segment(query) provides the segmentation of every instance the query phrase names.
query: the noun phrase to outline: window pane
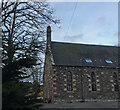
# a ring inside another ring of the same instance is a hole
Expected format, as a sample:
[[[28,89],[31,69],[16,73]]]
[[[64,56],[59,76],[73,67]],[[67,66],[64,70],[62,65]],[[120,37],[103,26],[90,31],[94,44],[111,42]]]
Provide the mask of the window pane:
[[[116,85],[118,84],[114,85],[115,91],[118,91],[118,85]]]
[[[110,60],[105,60],[107,64],[108,63],[112,63],[112,61]]]
[[[96,84],[92,84],[92,91],[96,91]]]
[[[113,84],[114,82],[114,87],[115,91],[118,91],[118,84],[117,73],[115,71],[113,74],[113,82],[114,80]]]
[[[67,90],[70,91],[72,90],[72,76],[71,72],[68,72],[67,75]]]
[[[96,79],[94,71],[93,73],[92,71],[91,76],[92,87],[92,91],[96,91]]]
[[[92,60],[90,59],[86,59],[84,60],[88,63],[92,63]]]

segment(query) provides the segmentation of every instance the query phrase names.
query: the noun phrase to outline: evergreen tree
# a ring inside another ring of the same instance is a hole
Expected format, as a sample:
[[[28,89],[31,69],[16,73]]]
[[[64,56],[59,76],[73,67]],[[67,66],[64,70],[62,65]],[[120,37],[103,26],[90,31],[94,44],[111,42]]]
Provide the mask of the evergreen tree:
[[[20,79],[23,79],[28,77],[31,75],[27,75],[27,71],[22,71],[29,68],[31,68],[36,65],[37,65],[37,61],[38,53],[40,52],[44,52],[45,44],[44,46],[45,43],[43,39],[45,34],[46,28],[49,24],[54,23],[59,23],[59,19],[58,21],[53,15],[53,11],[48,4],[49,3],[43,2],[20,2],[17,0],[16,2],[12,2],[8,0],[7,2],[3,0],[1,6],[2,12],[1,10],[2,20],[2,45],[3,49],[2,56],[2,71],[3,91],[3,107],[5,107],[7,103],[8,106],[26,104],[26,102],[28,102],[28,99],[26,100],[25,94],[28,93],[25,91],[31,88],[30,87],[23,84],[25,83],[20,82]]]

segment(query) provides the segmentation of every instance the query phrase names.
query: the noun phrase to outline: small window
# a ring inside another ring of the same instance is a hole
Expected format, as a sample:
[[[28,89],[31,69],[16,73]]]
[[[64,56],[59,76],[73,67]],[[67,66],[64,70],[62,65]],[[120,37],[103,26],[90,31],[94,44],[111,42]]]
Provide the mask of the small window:
[[[96,84],[92,84],[92,91],[96,91]]]
[[[115,91],[118,91],[118,78],[117,80],[118,76],[117,78],[117,73],[115,72],[114,71],[113,75],[114,87]]]
[[[119,91],[118,86],[118,84],[114,85],[114,87],[115,91]]]
[[[112,63],[112,61],[110,60],[105,60],[107,64],[108,63]]]
[[[72,91],[72,73],[69,71],[68,70],[67,77],[67,89],[68,91]]]
[[[84,60],[88,63],[92,63],[92,60],[90,59],[86,59]]]
[[[96,79],[94,71],[93,73],[92,71],[91,76],[92,87],[92,91],[96,91]]]

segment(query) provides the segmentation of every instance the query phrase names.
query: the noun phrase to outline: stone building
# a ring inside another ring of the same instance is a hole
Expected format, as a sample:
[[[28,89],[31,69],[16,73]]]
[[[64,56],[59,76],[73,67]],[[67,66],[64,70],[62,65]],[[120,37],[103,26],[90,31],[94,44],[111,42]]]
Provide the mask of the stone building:
[[[47,28],[47,37],[46,52],[45,56],[44,75],[44,99],[45,101],[54,102],[65,102],[86,101],[99,101],[103,100],[106,101],[110,101],[117,100],[119,97],[118,93],[119,91],[119,84],[120,76],[118,70],[118,47],[114,46],[91,45],[85,44],[66,43],[60,42],[52,42],[51,39],[51,29],[49,25]]]

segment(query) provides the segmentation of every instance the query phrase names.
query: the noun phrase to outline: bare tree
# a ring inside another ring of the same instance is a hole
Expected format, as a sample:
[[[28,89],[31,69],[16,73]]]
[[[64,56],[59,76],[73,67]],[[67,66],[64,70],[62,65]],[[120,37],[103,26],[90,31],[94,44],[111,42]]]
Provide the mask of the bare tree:
[[[3,82],[4,82],[15,79],[22,78],[21,74],[27,74],[24,72],[19,70],[23,68],[29,68],[36,64],[38,52],[43,52],[44,48],[45,44],[44,46],[45,41],[43,41],[43,37],[45,33],[45,27],[50,24],[52,23],[56,23],[55,24],[59,22],[59,20],[55,19],[53,15],[53,11],[47,3],[43,2],[18,2],[20,1],[14,2],[9,2],[9,0],[6,2],[3,0],[2,3],[2,7],[1,5],[2,10],[1,15],[2,13],[2,38],[3,52],[2,56],[3,62]]]
[[[3,107],[9,107],[12,105],[25,105],[30,101],[28,97],[26,100],[26,89],[27,89],[25,84],[19,81],[24,78],[30,77],[31,75],[34,76],[34,82],[36,82],[36,86],[35,87],[37,88],[35,92],[34,98],[36,98],[39,91],[37,84],[38,82],[39,84],[38,76],[40,72],[36,71],[29,72],[27,71],[33,70],[36,65],[39,65],[42,61],[38,54],[43,52],[44,54],[45,43],[44,36],[46,31],[46,27],[51,24],[54,23],[54,24],[59,23],[59,19],[58,21],[53,15],[53,11],[50,7],[46,2],[19,2],[19,0],[15,1],[17,2],[12,2],[8,0],[3,0],[1,4],[1,12],[2,18],[1,22],[2,28],[2,46],[3,50],[2,55],[2,64],[3,62],[2,68],[2,72],[3,90]],[[14,93],[14,97],[12,99],[11,97]],[[39,58],[39,64],[38,62],[38,57]]]

